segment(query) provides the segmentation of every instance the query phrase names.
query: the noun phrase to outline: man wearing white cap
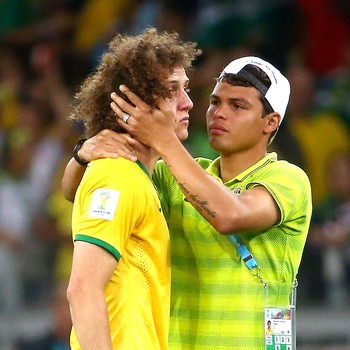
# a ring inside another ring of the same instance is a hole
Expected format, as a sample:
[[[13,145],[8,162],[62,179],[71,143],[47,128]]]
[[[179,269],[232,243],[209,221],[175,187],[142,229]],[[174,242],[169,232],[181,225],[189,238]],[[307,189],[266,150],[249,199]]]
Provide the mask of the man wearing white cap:
[[[311,192],[309,180],[301,169],[285,161],[278,160],[275,153],[267,153],[267,146],[275,136],[287,108],[290,88],[287,79],[272,65],[256,57],[245,57],[233,61],[221,73],[211,95],[206,117],[210,146],[221,154],[213,161],[201,158],[194,160],[176,137],[174,125],[168,126],[173,114],[165,104],[153,110],[125,87],[120,88],[134,105],[128,104],[113,93],[113,109],[121,121],[126,112],[131,116],[124,128],[138,140],[156,149],[162,157],[153,174],[153,179],[159,191],[163,209],[171,234],[172,279],[171,311],[169,349],[228,349],[243,350],[274,349],[279,343],[294,349],[295,344],[294,309],[294,300],[290,300],[307,235],[311,214]],[[265,334],[267,319],[271,321],[275,334]]]

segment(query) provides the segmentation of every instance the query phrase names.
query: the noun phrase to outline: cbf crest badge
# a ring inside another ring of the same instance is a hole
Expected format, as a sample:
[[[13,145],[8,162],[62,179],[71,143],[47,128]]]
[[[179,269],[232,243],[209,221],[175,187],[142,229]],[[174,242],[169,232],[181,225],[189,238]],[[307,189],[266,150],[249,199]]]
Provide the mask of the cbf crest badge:
[[[234,188],[232,192],[234,193],[232,194],[239,195],[243,192],[243,191],[242,187],[237,187],[235,188]]]

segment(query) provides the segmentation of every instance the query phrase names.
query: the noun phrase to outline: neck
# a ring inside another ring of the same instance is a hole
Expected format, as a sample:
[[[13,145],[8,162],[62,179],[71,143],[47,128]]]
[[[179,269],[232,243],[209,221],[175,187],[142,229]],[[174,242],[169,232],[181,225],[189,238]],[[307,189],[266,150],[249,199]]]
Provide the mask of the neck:
[[[151,176],[152,174],[156,163],[159,158],[159,155],[154,149],[144,145],[142,145],[142,147],[135,149],[135,154],[138,160],[142,163],[149,173]]]
[[[267,153],[265,148],[263,151],[257,153],[245,152],[236,153],[229,155],[221,155],[220,162],[220,176],[223,182],[226,182],[232,179],[262,159]]]

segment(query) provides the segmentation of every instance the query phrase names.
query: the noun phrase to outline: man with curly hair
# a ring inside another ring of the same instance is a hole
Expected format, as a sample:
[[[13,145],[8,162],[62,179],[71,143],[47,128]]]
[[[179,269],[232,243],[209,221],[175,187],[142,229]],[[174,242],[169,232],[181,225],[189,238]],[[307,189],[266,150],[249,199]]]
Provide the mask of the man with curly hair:
[[[114,159],[110,158],[98,159],[89,163],[75,197],[72,222],[74,248],[72,268],[67,293],[73,324],[70,347],[74,350],[167,349],[170,306],[170,267],[169,234],[155,186],[152,181],[151,175],[159,155],[150,147],[139,145],[135,150],[136,162],[120,158]],[[177,134],[180,139],[187,138],[188,113],[193,105],[187,94],[187,71],[191,68],[193,60],[201,53],[194,43],[181,41],[176,33],[159,33],[151,27],[138,36],[118,35],[112,40],[95,73],[85,80],[76,96],[76,105],[71,115],[71,119],[83,122],[86,130],[85,137],[89,138],[108,128],[119,133],[126,133],[118,124],[110,107],[110,93],[121,84],[127,84],[154,109],[166,101],[176,112]],[[124,121],[128,121],[129,116],[125,114]],[[83,165],[85,160],[76,158]]]

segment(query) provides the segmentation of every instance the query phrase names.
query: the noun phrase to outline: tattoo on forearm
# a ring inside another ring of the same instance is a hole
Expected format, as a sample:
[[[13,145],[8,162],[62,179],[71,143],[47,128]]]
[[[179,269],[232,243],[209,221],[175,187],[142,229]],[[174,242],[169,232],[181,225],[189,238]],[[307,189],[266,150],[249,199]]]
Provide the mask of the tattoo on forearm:
[[[208,204],[209,204],[208,201],[204,200],[200,200],[198,197],[198,195],[190,193],[185,183],[179,183],[179,185],[183,192],[191,201],[201,214],[203,214],[203,212],[205,212],[209,215],[214,218],[216,217],[216,212],[213,211],[209,209]]]
[[[174,177],[176,181],[185,195],[202,215],[205,212],[210,216],[213,218],[216,218],[216,212],[209,209],[208,206],[208,201],[198,199],[198,195],[192,194],[190,192],[186,186],[186,184],[184,183],[179,182],[175,175],[174,176]],[[172,166],[167,162],[165,160],[165,164],[168,166],[169,170]]]

